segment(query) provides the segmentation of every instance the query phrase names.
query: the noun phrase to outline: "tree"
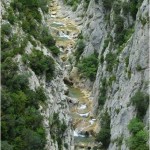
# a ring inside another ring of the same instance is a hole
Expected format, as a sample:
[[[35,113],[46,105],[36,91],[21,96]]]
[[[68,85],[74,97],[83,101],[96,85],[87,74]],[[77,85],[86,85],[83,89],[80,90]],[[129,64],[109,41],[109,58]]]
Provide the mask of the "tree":
[[[148,106],[149,100],[149,96],[148,95],[143,93],[139,91],[137,91],[133,97],[131,99],[132,104],[136,107],[137,111],[137,113],[138,117],[143,118],[146,113]]]
[[[131,120],[128,126],[128,128],[131,133],[135,134],[144,128],[144,125],[139,119],[135,118]]]

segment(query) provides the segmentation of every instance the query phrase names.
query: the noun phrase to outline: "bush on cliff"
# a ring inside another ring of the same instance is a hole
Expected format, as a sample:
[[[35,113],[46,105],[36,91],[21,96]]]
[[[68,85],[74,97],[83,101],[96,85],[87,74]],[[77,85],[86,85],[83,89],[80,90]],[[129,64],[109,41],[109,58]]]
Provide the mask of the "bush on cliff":
[[[92,81],[96,80],[95,79],[98,67],[98,55],[96,54],[91,54],[93,55],[88,56],[90,57],[84,58],[79,62],[78,66],[79,70],[83,75],[84,76],[88,78]]]

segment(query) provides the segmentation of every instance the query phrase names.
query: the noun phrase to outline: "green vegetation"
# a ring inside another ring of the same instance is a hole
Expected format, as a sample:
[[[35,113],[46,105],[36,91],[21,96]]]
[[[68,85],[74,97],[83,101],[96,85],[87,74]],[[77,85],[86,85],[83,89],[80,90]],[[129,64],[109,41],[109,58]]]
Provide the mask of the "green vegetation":
[[[35,1],[35,0],[28,1],[20,0],[13,0],[15,1],[11,2],[11,7],[14,11],[15,14],[18,10],[19,12],[19,17],[17,14],[18,20],[22,20],[22,25],[21,25],[24,32],[31,35],[36,39],[38,40],[51,51],[54,55],[58,55],[60,51],[59,50],[55,45],[56,42],[55,41],[51,35],[48,28],[41,24],[36,24],[38,23],[36,22],[41,23],[42,17],[38,8],[41,8],[43,12],[47,13],[48,12],[48,8],[47,5],[49,4],[49,0],[43,0],[45,1],[39,0]],[[13,13],[11,11],[10,15],[12,16]]]
[[[90,57],[84,58],[79,62],[78,67],[81,73],[83,73],[83,77],[84,76],[88,78],[92,81],[94,81],[94,79],[95,79],[98,67],[98,55],[96,54],[91,54],[93,55],[88,56]]]
[[[7,19],[10,23],[10,24],[14,25],[14,23],[15,23],[17,18],[16,17],[14,14],[13,9],[10,7],[8,10],[8,14]]]
[[[141,71],[142,69],[142,67],[138,64],[136,67],[137,72],[138,71]]]
[[[28,86],[28,79],[29,75],[25,74],[19,74],[17,73],[18,69],[18,63],[14,62],[12,58],[8,57],[2,63],[1,69],[2,73],[2,90],[1,101],[2,105],[1,109],[2,115],[1,123],[2,133],[2,149],[8,148],[9,149],[14,149],[18,150],[23,149],[29,149],[33,150],[35,149],[42,150],[46,142],[45,135],[45,131],[42,124],[42,117],[38,109],[39,109],[39,102],[43,102],[47,99],[45,95],[41,88],[39,88],[35,91],[30,90]]]
[[[86,11],[89,5],[90,1],[91,0],[84,0],[84,8]]]
[[[129,4],[129,10],[131,14],[131,15],[135,21],[136,17],[136,16],[138,9],[137,5],[138,7],[138,1],[136,0],[131,0]]]
[[[103,54],[106,48],[107,48],[110,41],[111,41],[111,37],[107,37],[104,42],[104,44],[102,52]]]
[[[107,94],[106,96],[107,88],[107,82],[105,77],[101,82],[100,91],[98,102],[98,104],[101,108],[105,103],[106,99]]]
[[[139,18],[143,26],[147,23],[146,17],[145,19],[143,16],[143,19],[140,15],[140,18]]]
[[[116,81],[116,77],[117,76],[114,75],[110,76],[110,77],[108,81],[108,85],[111,86],[113,81]]]
[[[77,8],[81,1],[79,0],[65,0],[65,3],[68,5],[72,6],[72,10],[75,11],[76,11]],[[87,9],[89,4],[90,0],[84,0],[84,8]]]
[[[139,119],[135,118],[131,120],[128,126],[129,131],[134,134],[138,133],[138,132],[144,128],[144,125]]]
[[[98,4],[99,0],[95,0],[95,3]]]
[[[127,68],[129,64],[129,57],[128,55],[125,59],[125,62]]]
[[[147,144],[148,138],[148,133],[145,129],[144,131],[144,125],[139,119],[135,118],[133,118],[130,122],[128,126],[128,128],[131,134],[132,134],[130,138],[128,140],[128,145],[130,150],[148,150],[149,148]]]
[[[41,36],[40,35],[39,39],[43,45],[45,45],[49,50],[50,48],[50,50],[54,55],[58,55],[60,53],[59,49],[55,46],[56,42],[53,38],[49,32],[49,29],[47,27],[43,27],[42,29]]]
[[[66,4],[72,6],[72,10],[75,11],[76,11],[77,8],[79,3],[79,0],[65,0]]]
[[[143,93],[139,91],[137,91],[133,97],[131,99],[132,104],[134,105],[137,111],[137,115],[139,118],[143,118],[146,113],[148,107],[149,101],[149,96],[148,95]]]
[[[144,0],[131,0],[127,2],[123,2],[122,4],[123,14],[126,16],[130,14],[135,21],[136,17],[136,16],[138,9],[141,5],[143,1]]]
[[[11,2],[9,9],[8,7],[5,14],[3,15],[5,19],[9,21],[9,23],[3,23],[1,27],[1,44],[2,48],[1,57],[2,64],[1,62],[2,84],[1,101],[2,105],[1,110],[1,126],[2,130],[1,143],[2,150],[36,150],[44,150],[46,142],[46,137],[45,130],[43,126],[43,117],[39,110],[39,104],[45,105],[47,98],[44,91],[43,87],[39,87],[34,91],[29,88],[29,80],[30,74],[25,72],[20,72],[19,68],[20,62],[15,59],[15,56],[19,54],[24,55],[24,60],[26,63],[20,67],[26,68],[27,66],[31,67],[36,74],[46,74],[47,80],[49,80],[53,77],[54,69],[54,62],[52,58],[44,55],[42,52],[34,50],[30,55],[24,54],[29,40],[35,47],[37,42],[34,40],[42,41],[40,42],[51,50],[53,54],[57,55],[59,50],[55,45],[55,42],[49,33],[43,33],[45,28],[41,23],[41,15],[38,9],[41,8],[45,14],[48,10],[48,6],[49,0],[15,0]],[[25,30],[23,36],[19,31],[15,34],[12,30],[15,24],[18,24],[21,29]],[[19,22],[22,21],[22,24]]]
[[[96,141],[101,142],[102,142],[102,147],[106,149],[108,148],[110,141],[110,135],[111,137],[110,132],[110,117],[108,113],[106,111],[101,117],[101,121],[100,124],[101,122],[101,127],[100,131],[97,135],[96,137]]]
[[[7,24],[2,24],[1,29],[2,35],[6,34],[8,37],[11,33],[12,29],[9,23],[5,23]]]
[[[103,55],[105,51],[105,50],[108,46],[110,41],[111,43],[112,41],[112,37],[109,35],[108,35],[104,42],[103,48],[101,53],[100,62],[102,65],[104,61],[104,56]]]
[[[50,128],[51,129],[50,132],[51,135],[53,140],[56,141],[57,141],[59,150],[62,150],[62,143],[63,145],[62,140],[62,138],[64,133],[67,128],[67,127],[64,121],[62,123],[59,119],[59,117],[58,113],[54,113],[52,118],[51,118],[49,122]],[[65,142],[64,146],[66,147],[68,146]]]
[[[119,34],[115,36],[115,43],[119,45],[120,46],[127,42],[131,36],[134,32],[134,30],[132,26],[127,29],[123,29],[120,33],[117,33]]]
[[[78,62],[80,57],[84,50],[85,46],[83,39],[82,33],[81,32],[78,36],[78,39],[76,45],[76,49],[75,53],[76,61]]]
[[[6,58],[11,57],[11,58],[18,54],[22,54],[24,53],[24,49],[27,43],[27,41],[26,36],[23,41],[20,41],[19,37],[15,34],[13,34],[10,36],[8,36],[8,42],[7,39],[4,37],[7,35],[2,33],[2,40],[1,38],[2,48],[1,56],[2,62],[6,59]]]
[[[116,66],[118,62],[117,58],[117,54],[116,53],[112,53],[111,51],[106,55],[105,60],[107,62],[107,66],[106,70],[110,72],[112,72],[114,67],[115,66]]]
[[[129,2],[125,2],[125,0],[122,4],[123,15],[124,14],[126,17],[129,13],[130,11],[129,8],[130,10],[129,6]]]
[[[118,148],[118,150],[121,150],[121,146],[123,141],[123,136],[122,135],[118,137],[112,142],[115,142]]]
[[[120,111],[120,108],[116,108],[115,111],[118,115]]]
[[[41,75],[45,74],[46,76],[46,80],[49,81],[51,80],[54,75],[55,65],[54,66],[54,61],[51,57],[44,55],[42,51],[37,50],[33,49],[31,54],[27,55],[26,53],[23,58],[24,63],[28,65],[35,73],[37,75]]]
[[[7,81],[3,82],[2,95],[1,100],[2,104],[3,104],[1,109],[2,113],[2,117],[1,121],[2,127],[2,147],[8,143],[8,147],[18,150],[23,149],[29,149],[33,150],[35,149],[42,150],[46,142],[45,135],[45,131],[42,124],[42,117],[38,109],[39,109],[38,103],[43,101],[43,98],[45,102],[45,97],[43,97],[40,93],[40,98],[39,95],[39,90],[35,91],[30,90],[28,87],[28,81],[26,76],[24,75],[17,75],[17,73],[14,69],[15,76]],[[13,70],[10,66],[9,68]],[[2,68],[2,72],[3,70],[5,68]],[[5,77],[6,75],[2,76]]]
[[[123,31],[124,27],[124,20],[121,16],[117,14],[117,16],[115,13],[114,18],[114,23],[116,24],[115,33],[117,34]]]
[[[132,69],[128,70],[127,74],[128,72],[128,77],[130,80],[131,76],[131,70]]]
[[[103,4],[103,5],[105,9],[110,11],[112,7],[113,3],[114,0],[102,0]]]
[[[114,1],[113,6],[113,10],[115,14],[120,14],[121,8],[120,1]]]
[[[67,150],[68,148],[68,143],[64,143],[64,146]]]

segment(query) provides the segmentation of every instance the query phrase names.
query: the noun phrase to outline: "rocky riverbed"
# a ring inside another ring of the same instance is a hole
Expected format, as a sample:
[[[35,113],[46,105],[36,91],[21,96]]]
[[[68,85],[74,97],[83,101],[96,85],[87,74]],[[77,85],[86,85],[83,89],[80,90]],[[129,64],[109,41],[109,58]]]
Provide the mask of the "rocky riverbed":
[[[73,54],[77,37],[80,32],[80,26],[79,26],[77,21],[74,20],[78,20],[74,14],[69,8],[62,6],[62,3],[58,1],[53,1],[51,5],[51,17],[49,21],[50,27],[52,34],[56,41],[56,45],[60,48],[61,52],[60,58],[61,58],[62,67],[64,70],[64,81],[69,84],[71,82],[69,78],[70,77],[71,65],[69,59]],[[90,92],[83,89],[78,88],[73,85],[73,80],[69,87],[69,94],[68,96],[72,99],[69,101],[70,109],[70,114],[72,118],[72,125],[74,130],[75,148],[75,149],[79,150],[80,149],[89,148],[89,149],[95,146],[94,139],[94,135],[96,131],[97,125],[97,121],[95,117],[93,116],[92,111],[92,101],[90,98]]]

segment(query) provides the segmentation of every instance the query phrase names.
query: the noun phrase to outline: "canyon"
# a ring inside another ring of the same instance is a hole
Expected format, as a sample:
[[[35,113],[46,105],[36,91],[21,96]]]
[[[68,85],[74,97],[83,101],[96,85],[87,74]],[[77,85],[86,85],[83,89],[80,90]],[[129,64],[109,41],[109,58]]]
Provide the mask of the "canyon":
[[[14,0],[2,0],[2,77],[2,99],[2,103],[6,104],[2,108],[2,129],[4,133],[2,137],[2,150],[6,150],[6,146],[10,150],[36,149],[40,150],[44,149],[49,150],[131,150],[148,150],[149,110],[149,43],[149,5],[148,0],[131,1],[121,0],[80,0],[43,0],[32,1]],[[20,74],[20,78],[14,77]],[[9,120],[13,122],[12,125]]]

